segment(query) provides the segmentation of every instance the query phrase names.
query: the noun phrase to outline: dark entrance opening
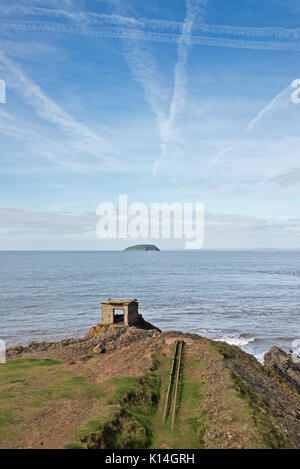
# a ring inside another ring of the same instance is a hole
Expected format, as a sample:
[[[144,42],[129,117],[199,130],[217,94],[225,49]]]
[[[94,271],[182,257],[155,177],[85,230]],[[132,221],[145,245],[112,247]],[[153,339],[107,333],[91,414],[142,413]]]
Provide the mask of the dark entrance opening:
[[[124,324],[124,310],[122,309],[114,309],[114,324]]]

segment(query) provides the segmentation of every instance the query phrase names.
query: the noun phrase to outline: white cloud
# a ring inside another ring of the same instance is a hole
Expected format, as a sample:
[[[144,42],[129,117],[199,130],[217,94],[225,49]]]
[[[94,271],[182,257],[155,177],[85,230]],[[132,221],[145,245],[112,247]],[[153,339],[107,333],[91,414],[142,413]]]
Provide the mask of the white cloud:
[[[300,218],[281,219],[265,218],[236,214],[217,214],[205,212],[205,247],[226,248],[235,247],[239,248],[272,247],[300,247]],[[40,241],[44,239],[61,239],[60,236],[65,236],[74,241],[78,235],[91,233],[96,236],[96,225],[99,219],[94,212],[73,213],[65,210],[47,211],[34,211],[5,207],[0,207],[0,216],[1,222],[0,239],[15,239],[18,246],[26,239],[31,238]],[[125,240],[116,240],[122,245]],[[59,249],[61,245],[54,245]],[[106,247],[102,244],[102,248]]]
[[[0,210],[0,216],[1,222],[0,235],[11,234],[22,236],[24,234],[38,234],[42,236],[52,234],[76,234],[95,231],[97,222],[96,215],[92,212],[87,212],[80,214],[74,214],[70,212],[63,211],[59,212],[36,212],[20,209],[2,207]]]
[[[163,84],[157,64],[149,51],[142,50],[140,45],[133,45],[132,42],[126,44],[126,58],[136,79],[140,82],[144,90],[146,99],[150,106],[156,117],[160,135],[160,157],[154,162],[153,174],[156,175],[162,163],[169,159],[172,154],[177,153],[178,136],[174,130],[174,126],[176,119],[184,108],[186,95],[186,67],[190,45],[191,33],[196,19],[199,14],[203,14],[203,7],[206,3],[206,0],[187,0],[187,12],[185,20],[182,26],[182,30],[181,34],[178,38],[178,58],[174,72],[174,84],[171,97]]]
[[[115,160],[112,155],[112,147],[103,137],[76,120],[59,105],[46,95],[37,84],[27,77],[21,68],[5,55],[0,52],[0,63],[3,67],[1,73],[5,80],[8,88],[16,92],[23,100],[23,101],[31,106],[39,117],[47,122],[56,126],[63,132],[67,138],[67,142],[63,145],[57,144],[40,136],[38,132],[28,127],[26,123],[21,125],[16,120],[12,121],[12,115],[10,119],[4,118],[3,112],[0,124],[0,129],[2,133],[23,139],[28,143],[32,144],[44,157],[75,170],[86,170],[90,165],[94,168],[101,169],[109,168],[114,169],[121,167]],[[81,161],[75,161],[73,155],[81,154]]]
[[[92,155],[87,153],[80,145],[78,148],[78,141],[66,138],[58,139],[49,138],[45,133],[45,130],[37,127],[34,130],[31,125],[24,120],[20,121],[14,116],[0,109],[0,134],[17,139],[22,143],[22,150],[24,150],[24,144],[30,151],[31,156],[41,158],[61,167],[70,170],[74,172],[87,173],[91,171],[111,170],[111,164],[107,165]],[[43,167],[38,168],[35,162],[31,168],[27,158],[24,162],[27,166],[21,167],[16,166],[13,162],[10,166],[10,159],[5,168],[1,166],[1,172],[15,173],[14,172],[23,174],[37,172],[44,172]],[[124,169],[119,166],[119,170]]]
[[[300,0],[276,0],[277,3],[281,5],[294,12],[299,13],[300,11]]]
[[[6,40],[2,39],[1,42],[1,50],[5,51],[6,55],[15,59],[28,59],[32,61],[44,59],[46,55],[48,59],[49,58],[55,58],[56,60],[59,58],[64,58],[63,51],[51,46],[49,43],[40,41],[29,41],[24,42],[11,40]]]
[[[110,145],[101,137],[82,124],[78,122],[51,99],[44,94],[39,86],[34,83],[31,79],[26,76],[19,66],[9,59],[2,53],[0,53],[0,60],[4,66],[4,72],[7,84],[13,90],[26,102],[33,107],[39,116],[49,122],[59,126],[64,131],[72,136],[81,136],[87,144],[98,144],[97,152],[100,144],[104,153],[111,150]]]
[[[288,170],[287,172],[275,175],[268,179],[267,181],[278,183],[279,185],[289,187],[295,185],[300,185],[300,167],[296,167]]]

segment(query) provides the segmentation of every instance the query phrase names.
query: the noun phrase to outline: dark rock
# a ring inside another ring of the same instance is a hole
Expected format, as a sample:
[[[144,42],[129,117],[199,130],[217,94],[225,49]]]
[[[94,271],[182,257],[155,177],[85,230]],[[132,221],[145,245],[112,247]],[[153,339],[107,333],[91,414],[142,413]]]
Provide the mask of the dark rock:
[[[274,370],[280,377],[284,379],[287,384],[295,391],[300,395],[300,364],[294,363],[290,354],[288,354],[281,349],[277,347],[272,347],[269,352],[265,354],[264,359],[264,365]]]
[[[91,359],[92,358],[94,357],[91,355],[86,355],[80,358],[80,360],[84,362],[85,362]]]
[[[25,349],[26,348],[20,345],[18,346],[13,347],[9,349],[8,350],[8,357],[9,355],[9,351],[12,351],[13,354],[17,355],[22,353]]]
[[[28,344],[29,349],[30,348],[34,348],[37,344],[38,346],[38,342],[34,340],[32,341]]]
[[[161,332],[161,330],[160,329],[149,322],[145,321],[142,315],[143,314],[138,314],[138,317],[133,326],[140,329],[149,330],[155,330],[159,332]]]
[[[105,348],[103,343],[100,343],[94,347],[93,352],[95,354],[103,353],[105,352]]]

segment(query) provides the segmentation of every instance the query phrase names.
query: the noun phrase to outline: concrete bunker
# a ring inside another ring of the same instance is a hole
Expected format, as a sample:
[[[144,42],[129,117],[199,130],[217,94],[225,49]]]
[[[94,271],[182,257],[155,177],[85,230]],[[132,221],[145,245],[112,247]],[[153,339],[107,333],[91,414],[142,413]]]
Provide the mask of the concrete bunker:
[[[102,324],[118,325],[122,325],[129,326],[134,324],[138,319],[138,301],[135,299],[109,299],[102,303]]]

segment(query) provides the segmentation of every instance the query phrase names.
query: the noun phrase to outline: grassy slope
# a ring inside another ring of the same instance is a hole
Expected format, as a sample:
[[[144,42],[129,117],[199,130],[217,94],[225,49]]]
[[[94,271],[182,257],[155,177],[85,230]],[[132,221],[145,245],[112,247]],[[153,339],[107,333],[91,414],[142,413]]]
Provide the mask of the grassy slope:
[[[172,358],[167,359],[163,357],[160,370],[162,385],[162,391],[161,404],[152,421],[152,431],[153,437],[151,443],[151,448],[169,448],[176,449],[201,448],[204,446],[202,437],[206,427],[206,417],[196,410],[203,399],[204,393],[204,383],[200,382],[194,372],[201,367],[201,361],[188,359],[183,355],[183,365],[179,383],[175,423],[173,432],[170,432],[172,416],[172,405],[167,414],[166,422],[163,426],[162,421],[163,411],[165,404],[165,398],[169,381],[169,375],[172,363]],[[175,385],[171,396],[173,399]]]
[[[19,448],[20,444],[24,437],[24,423],[33,421],[40,410],[48,408],[55,402],[62,406],[67,402],[79,400],[83,403],[98,399],[102,396],[99,388],[82,376],[74,376],[68,371],[62,370],[62,363],[58,361],[50,359],[45,359],[41,360],[30,358],[32,359],[25,359],[8,361],[5,365],[0,365],[0,448],[6,448],[8,447]]]
[[[142,377],[127,376],[114,378],[101,383],[96,382],[95,377],[77,376],[72,371],[65,369],[63,362],[52,360],[22,359],[10,361],[0,367],[0,448],[37,447],[38,437],[26,435],[32,432],[48,432],[45,427],[55,425],[55,419],[47,417],[57,405],[57,429],[63,433],[55,441],[58,447],[75,448],[195,448],[212,447],[215,443],[219,447],[230,447],[230,432],[237,430],[236,435],[242,447],[256,448],[293,447],[292,443],[285,437],[280,427],[268,413],[268,405],[263,398],[252,392],[247,384],[235,373],[224,365],[224,351],[218,344],[216,347],[207,347],[205,360],[186,352],[183,358],[183,371],[180,381],[175,425],[173,433],[170,432],[171,414],[163,427],[162,422],[163,400],[167,390],[171,361],[171,348],[168,354],[156,354],[152,356],[153,365],[148,374]],[[207,366],[207,357],[215,362],[217,377],[209,378],[211,366]],[[218,395],[214,396],[214,379],[224,383]],[[216,433],[223,425],[226,429],[225,436]],[[64,423],[68,418],[69,410],[73,412],[72,421]],[[240,427],[245,429],[238,435]],[[59,422],[60,413],[63,422]]]

